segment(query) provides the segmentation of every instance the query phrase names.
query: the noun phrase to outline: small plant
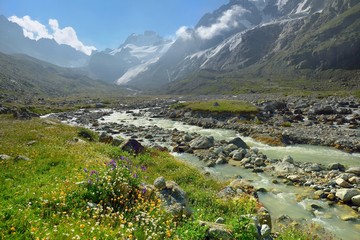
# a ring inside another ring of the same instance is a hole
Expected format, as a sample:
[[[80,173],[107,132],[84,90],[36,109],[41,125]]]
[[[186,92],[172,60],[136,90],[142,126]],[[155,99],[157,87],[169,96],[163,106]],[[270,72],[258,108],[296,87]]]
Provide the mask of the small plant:
[[[291,127],[292,125],[290,122],[286,121],[287,122],[283,122],[282,125],[284,127]]]
[[[78,132],[78,136],[86,139],[93,142],[93,141],[97,141],[98,137],[96,133],[86,128],[80,128]]]

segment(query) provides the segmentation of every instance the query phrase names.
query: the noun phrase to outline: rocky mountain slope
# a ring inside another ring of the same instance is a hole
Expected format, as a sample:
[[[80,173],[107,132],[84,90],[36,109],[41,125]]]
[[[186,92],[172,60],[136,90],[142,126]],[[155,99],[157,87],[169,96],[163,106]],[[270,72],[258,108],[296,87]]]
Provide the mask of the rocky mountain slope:
[[[25,54],[30,56],[59,66],[68,67],[81,67],[86,65],[90,57],[82,52],[76,50],[70,46],[56,43],[56,41],[52,39],[40,39],[36,41],[25,37],[23,33],[23,30],[18,24],[11,22],[5,17],[1,15],[0,18],[0,52],[7,54]]]
[[[91,57],[88,67],[89,72],[91,77],[97,78],[111,82],[117,82],[120,84],[126,83],[130,81],[140,73],[147,70],[147,67],[157,61],[168,49],[171,45],[172,41],[163,38],[154,32],[150,31],[146,31],[144,34],[138,35],[133,34],[127,38],[125,42],[116,49],[107,49],[104,51],[95,53]]]
[[[121,91],[121,87],[114,87],[113,85],[103,82],[94,80],[86,76],[86,72],[80,72],[79,70],[59,67],[52,64],[35,59],[25,55],[8,55],[0,53],[0,93],[6,96],[15,96],[19,97],[24,96],[49,96],[53,97],[71,95],[86,93],[109,93],[113,91]]]
[[[133,86],[141,86],[145,89],[157,89],[162,86],[163,91],[170,93],[185,93],[194,90],[199,93],[208,93],[216,91],[230,92],[234,90],[239,90],[251,80],[253,85],[264,82],[276,88],[280,85],[295,85],[302,88],[317,89],[330,86],[335,89],[342,87],[346,89],[356,87],[360,67],[358,59],[360,51],[360,2],[353,0],[337,0],[333,1],[315,0],[305,0],[301,1],[289,0],[231,0],[228,4],[223,6],[211,14],[205,15],[199,22],[194,29],[187,29],[184,36],[180,37],[162,57],[146,71],[126,84]]]

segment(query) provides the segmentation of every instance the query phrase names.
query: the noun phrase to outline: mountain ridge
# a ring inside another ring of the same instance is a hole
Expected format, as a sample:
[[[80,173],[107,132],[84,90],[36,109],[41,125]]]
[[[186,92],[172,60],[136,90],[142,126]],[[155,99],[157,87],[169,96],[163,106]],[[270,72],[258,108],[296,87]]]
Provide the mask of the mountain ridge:
[[[196,75],[208,75],[210,83],[212,78],[225,79],[229,76],[238,77],[237,81],[231,81],[235,88],[239,89],[236,85],[241,83],[245,76],[253,80],[259,80],[259,84],[265,80],[271,78],[295,80],[306,79],[313,85],[322,85],[311,83],[316,77],[333,81],[344,76],[351,82],[348,87],[354,86],[354,81],[359,78],[357,72],[360,68],[357,57],[360,52],[360,4],[353,0],[339,0],[328,2],[321,0],[305,0],[301,2],[289,0],[284,2],[283,8],[290,6],[296,6],[292,10],[288,7],[286,12],[292,14],[271,20],[264,18],[264,22],[258,25],[238,32],[229,36],[218,44],[206,49],[190,51],[185,54],[171,57],[177,61],[173,61],[166,65],[160,65],[165,59],[159,59],[156,67],[145,72],[138,78],[128,84],[149,89],[155,92],[159,88],[166,93],[175,93],[186,86],[188,87],[183,92],[198,91],[188,86],[198,86],[198,84],[181,84],[185,82],[203,81],[200,87],[207,88],[205,81],[197,79]],[[247,2],[249,5],[249,0],[234,0],[229,2],[235,4]],[[269,14],[268,6],[278,2],[270,0],[264,9]],[[168,50],[176,52],[171,48],[176,48],[175,44]],[[273,11],[273,15],[278,15],[278,11]]]

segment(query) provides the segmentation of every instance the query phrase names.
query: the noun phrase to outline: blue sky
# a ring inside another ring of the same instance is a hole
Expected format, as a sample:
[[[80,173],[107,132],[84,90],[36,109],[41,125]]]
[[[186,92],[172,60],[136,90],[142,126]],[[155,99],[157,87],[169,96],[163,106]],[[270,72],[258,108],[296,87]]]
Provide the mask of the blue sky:
[[[45,26],[50,32],[54,30],[54,25],[59,34],[65,32],[71,34],[71,29],[63,29],[70,26],[76,33],[78,39],[86,46],[95,46],[97,49],[102,50],[107,47],[114,48],[118,46],[132,33],[140,34],[147,30],[152,30],[166,37],[174,37],[177,30],[182,26],[194,26],[197,22],[205,13],[213,11],[222,5],[227,3],[230,0],[116,0],[41,0],[0,0],[0,14],[4,15],[8,18],[14,16],[21,18],[28,15],[32,21],[36,21]],[[53,19],[51,27],[49,21],[50,19]]]

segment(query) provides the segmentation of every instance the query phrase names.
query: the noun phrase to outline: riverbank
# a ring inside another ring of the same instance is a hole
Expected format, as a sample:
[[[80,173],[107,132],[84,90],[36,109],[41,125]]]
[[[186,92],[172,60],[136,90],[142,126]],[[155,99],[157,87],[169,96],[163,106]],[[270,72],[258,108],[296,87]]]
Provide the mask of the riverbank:
[[[236,176],[236,172],[245,179],[252,181],[251,185],[255,185],[261,199],[267,199],[272,202],[279,202],[277,198],[285,196],[285,191],[291,190],[294,197],[291,202],[303,204],[306,214],[299,214],[307,218],[311,217],[310,213],[323,221],[331,223],[337,226],[343,226],[340,235],[345,234],[347,239],[351,239],[352,232],[357,232],[357,226],[359,221],[358,206],[351,200],[356,194],[349,199],[349,194],[357,193],[359,187],[358,183],[359,175],[339,160],[326,164],[310,162],[300,162],[290,157],[282,159],[270,158],[256,148],[247,149],[246,147],[239,145],[232,146],[230,142],[236,136],[234,130],[216,130],[209,128],[205,129],[189,125],[185,125],[179,121],[160,118],[158,112],[175,111],[170,108],[166,111],[164,107],[154,105],[150,108],[142,110],[130,110],[126,105],[124,111],[103,111],[71,113],[63,114],[61,119],[76,124],[84,124],[98,131],[111,135],[120,135],[127,138],[136,139],[145,144],[161,150],[173,150],[190,154],[194,154],[202,160],[200,165],[203,169],[205,174],[210,174],[218,170],[220,175],[230,170],[223,166],[232,165],[237,166],[231,177]],[[271,184],[260,185],[258,181],[265,180]],[[345,207],[337,208],[337,204],[346,203]],[[251,171],[261,178],[250,176]],[[218,131],[218,135],[215,134],[212,139],[209,135]],[[358,163],[355,157],[353,167]],[[244,168],[247,172],[239,170]],[[341,219],[335,220],[339,215]],[[335,213],[341,210],[341,214]],[[289,202],[290,199],[283,199]],[[198,142],[196,147],[194,142]],[[203,143],[203,147],[198,147]],[[353,210],[348,206],[352,206]]]
[[[214,239],[225,236],[231,239],[253,239],[260,234],[269,238],[271,223],[265,221],[269,216],[254,197],[246,194],[246,185],[236,181],[231,184],[217,181],[205,176],[189,165],[177,160],[166,152],[151,149],[137,155],[112,145],[101,142],[101,137],[86,129],[62,124],[52,119],[15,120],[11,115],[0,115],[0,130],[1,140],[0,149],[1,161],[0,176],[1,188],[0,233],[2,239],[24,239],[41,238],[60,239],[64,238],[135,239],[145,239],[150,236],[154,239],[204,239],[210,236]],[[175,219],[165,211],[157,195],[147,195],[152,192],[177,199],[186,199],[191,211],[191,217],[181,216]],[[271,235],[282,239],[305,238],[310,236],[314,239],[321,239],[323,235],[318,233],[316,226],[298,230],[294,227],[289,229],[287,224],[286,229],[278,229]],[[224,199],[218,194],[229,188],[236,189],[237,195]],[[253,218],[258,219],[260,223],[255,223]],[[176,195],[163,195],[172,192]],[[280,225],[273,223],[273,228]]]

